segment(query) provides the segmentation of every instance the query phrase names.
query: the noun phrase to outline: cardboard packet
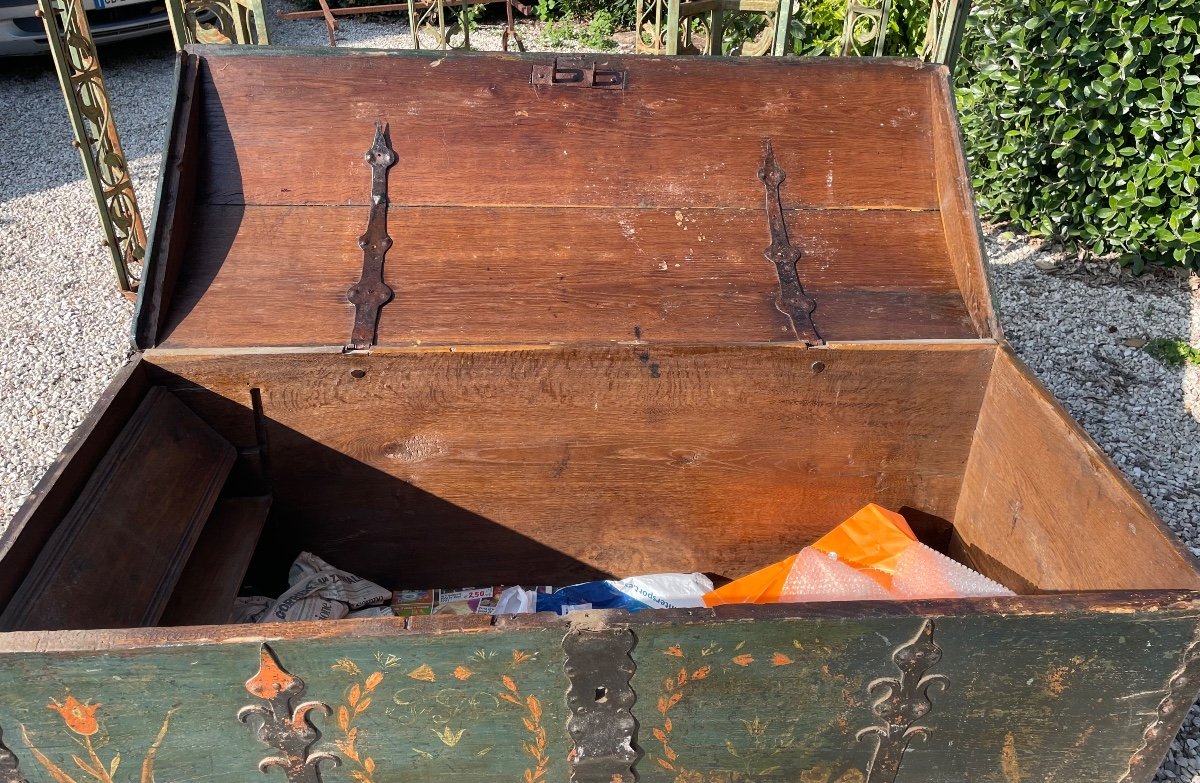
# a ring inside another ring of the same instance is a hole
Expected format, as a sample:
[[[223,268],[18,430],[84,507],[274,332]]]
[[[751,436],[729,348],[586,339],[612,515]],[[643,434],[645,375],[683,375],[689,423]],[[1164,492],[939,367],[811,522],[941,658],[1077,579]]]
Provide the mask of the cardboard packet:
[[[410,590],[398,590],[393,592],[391,605],[393,613],[398,616],[445,615],[494,614],[498,597],[505,591],[506,586],[495,586],[491,587],[471,587],[448,589]],[[533,589],[539,592],[554,592],[552,587],[542,586]]]

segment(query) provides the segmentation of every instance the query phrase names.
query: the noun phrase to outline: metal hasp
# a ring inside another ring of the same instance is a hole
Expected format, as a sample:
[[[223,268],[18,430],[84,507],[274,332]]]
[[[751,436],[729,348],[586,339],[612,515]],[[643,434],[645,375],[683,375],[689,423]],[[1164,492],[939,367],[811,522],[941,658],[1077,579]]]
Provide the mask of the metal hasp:
[[[779,292],[776,299],[776,307],[788,318],[797,339],[810,346],[824,344],[810,317],[816,306],[815,300],[805,294],[799,279],[797,264],[802,255],[801,249],[790,242],[783,213],[780,192],[780,188],[787,175],[775,161],[772,143],[769,138],[764,140],[764,162],[758,173],[759,178],[764,184],[767,217],[772,241],[763,253],[775,266],[779,282]]]
[[[564,64],[560,64],[560,58],[556,58],[551,64],[537,64],[532,67],[531,83],[536,86],[548,86],[577,87],[603,89],[624,89],[627,83],[626,70],[599,70],[593,60],[572,59],[562,58]]]
[[[363,270],[359,281],[347,291],[347,299],[356,306],[352,334],[346,350],[366,350],[375,344],[377,326],[381,308],[392,299],[394,291],[383,281],[383,267],[385,255],[393,242],[387,232],[388,195],[387,190],[387,171],[398,159],[390,144],[386,124],[377,121],[374,142],[364,157],[372,168],[372,181],[370,213],[366,232],[357,240],[364,253]]]
[[[147,239],[144,225],[130,177],[128,164],[120,143],[107,92],[82,0],[38,0],[38,14],[42,20],[72,126],[75,146],[79,149],[100,216],[106,246],[109,250],[121,291],[134,291],[137,286],[137,275],[131,272],[131,265],[143,263]]]
[[[636,722],[630,711],[636,699],[630,681],[636,668],[630,654],[634,645],[634,634],[628,629],[574,630],[567,634],[562,643],[565,672],[571,683],[567,698],[570,715],[566,726],[574,744],[570,757],[572,783],[635,783],[633,767],[640,754],[633,746]]]
[[[906,750],[914,738],[925,739],[932,733],[931,729],[917,724],[933,709],[929,689],[935,686],[944,691],[950,685],[946,675],[926,673],[942,658],[942,650],[934,641],[934,622],[926,619],[915,638],[893,652],[892,659],[901,676],[880,678],[868,684],[868,692],[873,695],[879,693],[871,709],[881,720],[881,724],[864,728],[855,737],[860,741],[869,736],[877,737],[877,745],[867,770],[866,783],[895,783]]]
[[[331,709],[320,701],[301,701],[306,689],[304,681],[284,670],[272,649],[265,642],[259,649],[259,670],[245,684],[246,691],[266,703],[243,706],[237,713],[238,720],[251,728],[258,740],[280,754],[261,759],[257,767],[264,773],[272,766],[281,768],[288,783],[321,783],[319,763],[327,760],[334,766],[340,765],[341,759],[328,751],[311,752],[311,748],[321,737],[321,733],[312,722],[308,714],[315,710],[329,716]]]

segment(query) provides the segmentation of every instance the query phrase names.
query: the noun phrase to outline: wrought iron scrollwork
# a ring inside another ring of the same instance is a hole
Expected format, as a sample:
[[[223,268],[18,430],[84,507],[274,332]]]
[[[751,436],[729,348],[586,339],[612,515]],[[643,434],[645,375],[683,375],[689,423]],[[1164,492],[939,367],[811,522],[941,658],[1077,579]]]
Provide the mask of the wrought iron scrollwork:
[[[891,0],[883,0],[877,5],[851,0],[848,4],[843,29],[841,47],[841,56],[860,55],[872,55],[877,57],[883,55],[891,7]]]
[[[19,768],[19,762],[15,754],[4,744],[3,737],[3,732],[0,728],[0,783],[28,783]]]
[[[726,13],[757,14],[764,22],[757,34],[728,54],[754,56],[770,54],[784,55],[792,6],[792,0],[707,0],[703,3],[692,0],[636,0],[636,25],[635,52],[653,54],[692,54],[723,55],[724,19]],[[698,37],[703,39],[702,45],[697,41]]]
[[[167,10],[177,51],[192,43],[213,44],[265,45],[269,43],[261,0],[167,0]]]
[[[407,4],[413,48],[422,49],[419,33],[423,31],[433,39],[435,49],[443,50],[452,49],[470,49],[470,23],[468,5],[464,3],[451,3],[444,0],[410,0]],[[458,18],[448,23],[447,17],[451,15]],[[455,37],[461,34],[462,38],[461,43],[456,42]],[[511,32],[515,35],[515,29]]]
[[[970,8],[970,0],[932,0],[927,26],[927,31],[920,58],[928,62],[937,62],[947,65],[952,72],[957,59],[966,21]]]
[[[145,254],[146,233],[130,177],[128,164],[120,143],[107,92],[82,0],[38,0],[38,5],[73,129],[74,143],[79,149],[100,215],[106,245],[110,252],[120,288],[125,291],[134,291]]]
[[[319,763],[328,760],[335,766],[340,764],[340,757],[328,752],[310,752],[312,747],[321,738],[321,733],[312,722],[308,714],[317,709],[328,715],[331,711],[328,705],[318,701],[301,701],[295,705],[292,701],[301,699],[306,689],[304,681],[284,670],[272,649],[265,643],[260,646],[260,662],[258,672],[246,682],[245,687],[250,694],[265,701],[266,705],[254,704],[242,708],[237,715],[239,721],[250,727],[260,742],[279,751],[280,755],[264,758],[258,765],[260,771],[265,773],[272,766],[281,767],[289,783],[321,783]]]
[[[860,741],[870,736],[877,737],[877,746],[867,769],[866,783],[895,783],[905,751],[914,738],[926,739],[932,733],[930,729],[917,723],[932,711],[931,688],[946,689],[950,681],[942,674],[926,674],[942,658],[942,650],[934,641],[934,623],[927,619],[913,640],[895,650],[891,657],[901,676],[879,678],[868,684],[868,693],[877,697],[871,709],[882,721],[879,725],[868,726],[857,733],[856,738]]]
[[[635,52],[645,54],[663,54],[666,50],[665,35],[666,9],[667,5],[666,0],[637,0],[636,6],[635,29]]]

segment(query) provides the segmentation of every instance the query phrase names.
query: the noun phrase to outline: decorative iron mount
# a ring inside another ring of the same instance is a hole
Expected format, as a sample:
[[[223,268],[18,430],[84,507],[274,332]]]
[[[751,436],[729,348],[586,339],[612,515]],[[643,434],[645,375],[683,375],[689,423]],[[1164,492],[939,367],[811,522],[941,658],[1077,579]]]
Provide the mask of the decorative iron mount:
[[[637,723],[631,713],[636,697],[630,682],[636,668],[630,654],[634,646],[634,634],[628,629],[572,630],[563,638],[564,670],[571,683],[567,698],[570,715],[566,727],[574,743],[571,759],[571,783],[634,783],[637,779],[633,769],[640,755],[634,744]]]
[[[816,307],[816,301],[805,293],[798,277],[797,264],[803,252],[789,240],[781,202],[780,188],[786,177],[785,172],[776,163],[771,140],[767,138],[763,141],[764,153],[764,162],[758,173],[759,178],[764,184],[767,217],[772,241],[764,252],[765,257],[775,265],[780,287],[776,300],[777,309],[787,316],[797,339],[810,346],[824,344],[813,323],[811,316]]]
[[[388,193],[387,188],[387,171],[398,159],[391,146],[385,124],[377,122],[373,144],[363,157],[372,168],[372,184],[370,213],[366,232],[357,240],[364,253],[363,270],[359,281],[347,291],[347,299],[355,305],[355,317],[351,337],[345,351],[366,350],[376,343],[377,329],[381,308],[392,299],[394,292],[383,280],[383,267],[385,255],[393,242],[387,232]]]
[[[15,754],[3,743],[3,732],[0,728],[0,783],[28,783],[19,768],[19,763]]]
[[[879,724],[867,727],[859,731],[855,737],[861,741],[870,736],[876,737],[877,743],[867,770],[866,783],[895,783],[906,751],[913,739],[928,739],[933,730],[918,723],[932,711],[931,687],[943,691],[950,687],[946,675],[927,673],[942,658],[942,650],[934,641],[934,622],[926,619],[914,639],[893,651],[892,659],[900,675],[880,678],[869,683],[867,691],[876,697],[871,709],[880,720]]]

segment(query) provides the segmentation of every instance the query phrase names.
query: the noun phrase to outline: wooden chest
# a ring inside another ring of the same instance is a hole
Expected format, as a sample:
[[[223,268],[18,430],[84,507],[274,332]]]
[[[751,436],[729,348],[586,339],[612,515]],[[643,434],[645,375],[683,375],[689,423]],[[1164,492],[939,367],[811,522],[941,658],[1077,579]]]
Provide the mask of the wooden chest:
[[[0,782],[99,783],[273,778],[308,783],[789,781],[807,783],[1149,781],[1200,687],[1200,577],[1193,562],[1098,449],[1011,353],[993,312],[946,70],[909,62],[517,57],[332,51],[296,52],[228,47],[185,52],[134,337],[141,353],[126,367],[0,541]],[[222,625],[239,589],[278,595],[289,561],[303,549],[392,589],[523,583],[560,585],[611,575],[694,570],[734,578],[796,552],[870,500],[903,512],[929,543],[1020,593],[1015,598],[798,604],[554,615],[391,618],[268,625]]]

